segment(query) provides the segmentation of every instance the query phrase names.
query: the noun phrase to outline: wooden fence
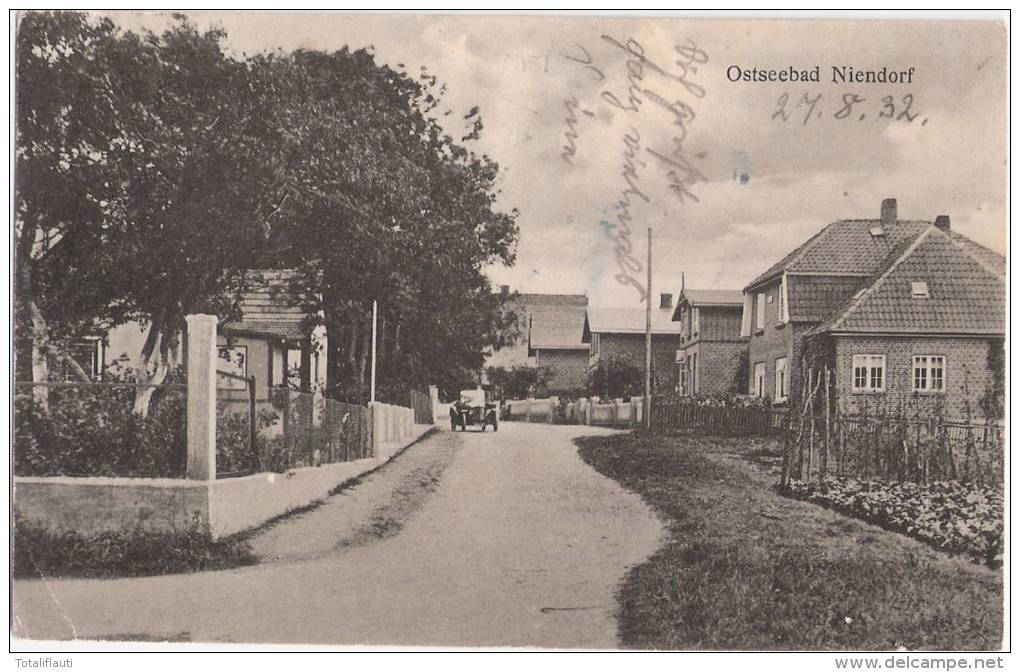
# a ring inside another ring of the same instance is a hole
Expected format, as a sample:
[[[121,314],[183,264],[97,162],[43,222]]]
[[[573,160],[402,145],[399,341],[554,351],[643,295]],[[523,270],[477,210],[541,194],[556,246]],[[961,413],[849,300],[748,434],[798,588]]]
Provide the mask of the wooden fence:
[[[926,482],[956,480],[986,484],[1002,484],[1005,453],[1004,428],[996,424],[953,421],[946,418],[943,413],[924,413],[916,409],[898,409],[894,412],[841,413],[835,408],[833,391],[834,373],[831,369],[806,369],[802,394],[785,436],[781,483],[785,486],[790,480],[813,481],[831,477]]]
[[[781,435],[786,431],[788,422],[788,412],[784,409],[777,409],[766,407],[725,407],[702,405],[695,402],[676,399],[652,398],[651,427],[653,431],[666,434],[687,433],[698,433],[728,436],[770,435]]]
[[[434,423],[432,402],[431,397],[427,392],[423,392],[412,388],[408,393],[409,399],[409,406],[414,412],[414,422],[417,424],[428,424],[430,425]]]

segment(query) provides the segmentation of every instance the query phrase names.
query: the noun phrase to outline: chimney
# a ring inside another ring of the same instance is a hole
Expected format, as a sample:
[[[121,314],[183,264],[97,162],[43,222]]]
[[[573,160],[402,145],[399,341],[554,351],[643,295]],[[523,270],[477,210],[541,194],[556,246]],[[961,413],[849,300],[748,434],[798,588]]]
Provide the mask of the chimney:
[[[501,285],[500,288],[500,294],[505,295],[509,294],[509,285]]]
[[[934,225],[935,227],[944,232],[949,233],[951,225],[949,216],[945,215],[940,215],[936,217]]]
[[[673,306],[673,297],[671,293],[660,293],[660,309],[671,309]]]
[[[897,202],[895,198],[887,198],[882,201],[881,206],[881,218],[883,226],[890,226],[895,224],[897,220]]]

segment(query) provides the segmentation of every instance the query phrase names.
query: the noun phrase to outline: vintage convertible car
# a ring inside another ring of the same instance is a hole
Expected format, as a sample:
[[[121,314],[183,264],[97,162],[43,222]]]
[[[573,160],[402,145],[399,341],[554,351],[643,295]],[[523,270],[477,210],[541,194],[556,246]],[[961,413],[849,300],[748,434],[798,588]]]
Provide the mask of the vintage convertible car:
[[[497,405],[494,401],[487,399],[486,392],[481,388],[461,391],[458,401],[450,406],[451,430],[455,431],[459,425],[462,431],[466,430],[467,425],[479,425],[484,433],[486,425],[491,425],[494,431],[498,431],[498,416]]]

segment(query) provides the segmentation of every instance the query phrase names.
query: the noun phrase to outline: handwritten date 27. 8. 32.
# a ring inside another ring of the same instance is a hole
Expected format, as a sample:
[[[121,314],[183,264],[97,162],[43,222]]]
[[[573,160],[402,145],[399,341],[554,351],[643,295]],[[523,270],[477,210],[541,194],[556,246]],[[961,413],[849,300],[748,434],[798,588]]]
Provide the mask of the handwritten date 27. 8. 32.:
[[[776,101],[771,117],[773,122],[783,122],[798,123],[805,126],[829,118],[841,121],[851,120],[859,122],[884,120],[908,123],[916,122],[923,126],[927,124],[928,118],[916,110],[913,94],[874,96],[867,97],[856,93],[845,93],[840,96],[825,97],[821,94],[805,93],[798,98],[784,92]]]

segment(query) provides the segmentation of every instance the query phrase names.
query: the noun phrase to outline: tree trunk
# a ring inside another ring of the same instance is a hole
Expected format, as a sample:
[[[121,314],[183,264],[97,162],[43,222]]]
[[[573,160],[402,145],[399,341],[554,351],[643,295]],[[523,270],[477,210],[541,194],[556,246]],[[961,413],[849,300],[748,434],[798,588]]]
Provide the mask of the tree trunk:
[[[48,382],[48,362],[45,344],[47,339],[47,326],[41,312],[35,302],[30,300],[27,304],[32,325],[32,380],[35,384]],[[49,412],[48,399],[48,388],[42,385],[34,385],[32,394],[34,400],[43,412]]]
[[[168,356],[168,337],[162,333],[164,327],[162,319],[152,321],[146,340],[143,345],[135,371],[135,381],[140,385],[158,385],[163,382],[169,369]],[[155,391],[155,387],[140,387],[135,390],[134,412],[143,417],[147,416],[151,400]]]
[[[32,273],[32,252],[35,246],[37,227],[33,219],[21,220],[22,225],[16,244],[16,262],[19,293],[31,323],[31,360],[32,382],[39,383],[48,382],[48,365],[46,349],[46,343],[48,339],[48,330],[46,322],[35,300]],[[43,386],[33,386],[33,398],[44,412],[48,412],[48,389]]]

